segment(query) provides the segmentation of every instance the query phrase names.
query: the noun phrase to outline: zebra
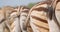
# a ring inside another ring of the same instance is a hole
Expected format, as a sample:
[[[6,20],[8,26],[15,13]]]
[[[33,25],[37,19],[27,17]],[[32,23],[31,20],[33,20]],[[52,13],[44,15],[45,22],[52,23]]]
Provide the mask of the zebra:
[[[13,18],[12,16],[17,14],[18,15],[19,12],[18,12],[18,9],[16,10],[16,9],[14,9],[13,7],[9,7],[9,6],[3,7],[2,10],[0,11],[1,12],[0,15],[1,15],[0,17],[2,18],[0,18],[0,25],[2,26],[0,28],[1,28],[1,32],[11,32],[12,30],[11,27],[10,27],[11,25],[10,25],[11,23],[10,22],[14,22],[10,20],[11,17]],[[11,14],[12,14],[12,15]],[[10,16],[11,15],[11,16]],[[17,16],[16,16],[17,17]]]
[[[11,13],[10,17],[10,21],[14,23],[11,24],[11,27],[12,31],[10,32],[21,32],[20,25],[19,19],[20,21],[19,16],[19,12],[20,8],[18,6],[18,9],[14,9],[18,12],[15,12]]]
[[[1,20],[2,20],[0,24],[1,25],[2,25],[0,28],[3,30],[0,32],[8,32],[6,31],[11,32],[11,28],[9,22],[9,17],[12,12],[16,12],[16,10],[15,10],[11,7],[3,7],[1,11],[2,11],[3,14],[1,15],[0,13],[0,15],[5,17],[1,18],[0,19]],[[6,30],[6,28],[7,28],[7,29]]]
[[[49,0],[48,1],[46,0],[46,1],[43,1],[32,7],[32,8],[30,9],[29,14],[28,16],[27,19],[26,19],[27,23],[29,22],[27,20],[29,19],[30,16],[30,24],[33,30],[33,32],[59,32],[60,30],[59,27],[57,27],[57,25],[56,25],[55,21],[53,22],[53,20],[56,20],[55,15],[53,14],[54,12],[53,11],[54,6],[51,7],[52,3],[53,0]],[[54,17],[55,19],[52,19],[52,17]],[[50,6],[51,8],[49,8]],[[51,15],[49,16],[49,15]],[[53,3],[54,3],[54,2]],[[54,4],[53,4],[54,5]],[[53,8],[52,7],[53,7]],[[49,11],[50,10],[50,11]],[[53,16],[54,15],[54,16]],[[26,25],[27,25],[27,24]],[[53,27],[53,28],[52,27]]]
[[[27,16],[29,12],[29,8],[25,6],[21,6],[20,15],[20,24],[22,32],[29,32],[29,29],[31,30],[30,32],[32,32],[32,29],[30,28],[29,24],[26,26],[25,27],[26,22],[25,21]],[[27,27],[28,27],[28,28],[27,29]]]

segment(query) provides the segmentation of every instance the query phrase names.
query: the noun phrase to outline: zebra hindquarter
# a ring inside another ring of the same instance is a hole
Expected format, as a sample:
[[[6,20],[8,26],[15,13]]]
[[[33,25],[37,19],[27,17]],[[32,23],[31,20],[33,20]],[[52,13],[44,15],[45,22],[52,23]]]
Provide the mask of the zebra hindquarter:
[[[38,12],[40,11],[32,11],[30,17],[30,24],[33,30],[33,32],[49,32],[49,29],[48,24],[46,18],[46,14],[42,11]]]

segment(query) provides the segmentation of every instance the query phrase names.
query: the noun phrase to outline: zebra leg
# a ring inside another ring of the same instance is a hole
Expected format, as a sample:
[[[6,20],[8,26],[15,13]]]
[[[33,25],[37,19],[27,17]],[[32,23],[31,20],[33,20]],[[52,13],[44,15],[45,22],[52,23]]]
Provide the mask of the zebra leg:
[[[4,32],[4,23],[0,23],[0,32]]]
[[[9,22],[6,22],[5,20],[5,24],[7,25],[5,25],[9,31],[10,32],[11,32],[11,28]]]
[[[48,32],[60,32],[58,27],[54,21],[55,20],[48,20],[49,27],[50,31]]]
[[[21,30],[19,24],[19,20],[17,16],[14,20],[15,28],[15,32],[21,32]]]
[[[20,20],[18,16],[17,17],[16,12],[13,13],[9,16],[11,17],[10,21],[14,22],[11,24],[12,31],[10,32],[21,32],[20,25],[19,19]]]
[[[26,17],[24,16],[20,16],[20,24],[22,32],[27,32],[27,29],[23,28],[26,27],[24,25]]]

